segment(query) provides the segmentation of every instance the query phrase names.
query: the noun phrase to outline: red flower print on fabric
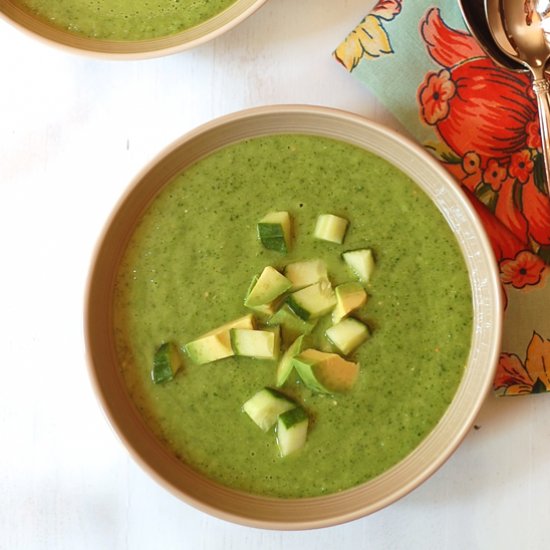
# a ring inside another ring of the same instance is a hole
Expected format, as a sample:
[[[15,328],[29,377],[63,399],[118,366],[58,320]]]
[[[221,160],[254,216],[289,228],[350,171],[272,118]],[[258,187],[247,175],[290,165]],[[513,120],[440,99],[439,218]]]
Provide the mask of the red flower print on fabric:
[[[494,159],[490,159],[484,172],[483,177],[484,182],[490,186],[494,191],[499,191],[501,187],[507,176],[507,172],[506,167],[500,165],[498,161]]]
[[[540,126],[538,120],[533,121],[528,123],[526,127],[527,137],[527,147],[535,149],[540,149],[542,142],[540,132]]]
[[[518,254],[514,259],[505,259],[500,261],[500,273],[501,279],[504,284],[511,284],[514,288],[521,289],[529,285],[537,285],[541,280],[545,267],[543,260],[538,256],[526,250]]]
[[[429,56],[440,68],[439,72],[431,70],[424,75],[417,90],[417,97],[420,120],[433,128],[437,141],[426,144],[465,188],[471,192],[474,200],[481,202],[506,230],[499,230],[495,223],[485,223],[492,239],[505,239],[504,244],[495,243],[494,249],[505,254],[510,242],[534,253],[550,264],[550,198],[547,194],[543,175],[538,116],[529,76],[523,73],[515,73],[498,66],[481,51],[476,41],[469,33],[449,27],[442,18],[439,8],[433,7],[427,11],[419,26],[419,30]],[[513,235],[508,238],[503,234],[507,231]],[[497,259],[514,257],[504,255]]]
[[[420,88],[419,95],[419,101],[421,106],[423,118],[427,124],[434,125],[446,118],[449,112],[449,101],[453,98],[456,93],[456,87],[451,78],[451,74],[448,70],[444,69],[437,73],[432,72],[427,74],[423,87]]]
[[[509,170],[510,176],[514,177],[523,184],[527,182],[534,168],[534,163],[532,159],[532,155],[530,149],[525,149],[512,155],[510,161]]]
[[[373,9],[371,12],[382,18],[389,21],[393,19],[401,12],[402,6],[402,0],[380,0]]]
[[[464,155],[462,165],[464,172],[469,175],[476,174],[480,174],[481,160],[478,154],[474,152],[469,152]]]

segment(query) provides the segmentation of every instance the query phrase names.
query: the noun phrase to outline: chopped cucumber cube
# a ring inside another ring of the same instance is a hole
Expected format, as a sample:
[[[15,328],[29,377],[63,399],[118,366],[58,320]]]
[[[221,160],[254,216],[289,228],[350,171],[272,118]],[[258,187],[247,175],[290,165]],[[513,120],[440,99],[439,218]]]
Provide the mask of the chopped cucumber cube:
[[[153,367],[151,373],[152,381],[156,384],[171,380],[182,365],[181,357],[177,345],[170,342],[162,344],[155,352],[153,360]]]
[[[277,442],[282,458],[298,450],[304,446],[306,441],[309,421],[307,414],[302,407],[299,406],[284,412],[279,415],[277,421]]]
[[[245,301],[245,306],[253,308],[270,304],[292,287],[292,282],[274,268],[270,266],[266,266],[259,277],[254,279]]]
[[[252,357],[260,359],[277,359],[279,352],[279,338],[277,332],[270,330],[258,330],[242,328],[232,328],[230,331],[230,339],[232,348],[235,355],[240,356]]]
[[[375,267],[375,260],[371,249],[357,249],[359,250],[346,251],[341,256],[361,282],[368,283]]]
[[[290,216],[288,212],[270,212],[258,222],[257,227],[258,236],[263,246],[268,249],[280,252],[286,252],[290,250],[291,246],[291,237],[292,233],[291,220]]]
[[[329,281],[322,281],[290,294],[287,298],[287,304],[294,313],[304,320],[315,319],[324,315],[332,310],[336,304],[336,299],[334,291]]]
[[[287,411],[296,407],[295,403],[282,393],[272,388],[266,387],[257,393],[243,404],[243,411],[264,431],[268,431],[276,422],[279,415]]]
[[[314,236],[319,239],[339,244],[343,243],[348,226],[348,220],[344,218],[330,214],[323,214],[318,217],[314,233]]]
[[[293,364],[304,384],[314,392],[325,393],[345,392],[350,390],[357,380],[359,373],[359,364],[345,360],[338,354],[319,351],[311,348],[302,352],[293,359]]]
[[[310,334],[316,326],[317,319],[306,321],[299,317],[286,305],[284,305],[273,315],[267,320],[267,324],[271,326],[281,326],[282,339],[285,344],[289,344],[295,340],[298,336]]]
[[[200,365],[216,361],[234,355],[231,344],[230,331],[233,328],[254,329],[254,317],[250,314],[223,325],[203,335],[197,339],[185,345],[184,350],[192,361],[196,364]]]
[[[349,354],[365,341],[369,336],[369,331],[367,326],[354,318],[347,318],[326,330],[326,336],[336,347],[342,354],[347,355]]]
[[[293,366],[292,359],[301,352],[304,337],[302,334],[293,342],[285,352],[279,362],[276,373],[276,386],[280,387],[286,382],[292,370]]]
[[[332,320],[335,325],[353,311],[363,306],[366,302],[368,297],[366,291],[360,283],[354,282],[348,282],[337,286],[335,289],[336,301],[336,306],[332,313]]]
[[[284,274],[287,279],[291,281],[292,285],[292,290],[298,290],[316,283],[323,280],[328,280],[327,266],[323,260],[308,260],[289,264],[285,267]]]

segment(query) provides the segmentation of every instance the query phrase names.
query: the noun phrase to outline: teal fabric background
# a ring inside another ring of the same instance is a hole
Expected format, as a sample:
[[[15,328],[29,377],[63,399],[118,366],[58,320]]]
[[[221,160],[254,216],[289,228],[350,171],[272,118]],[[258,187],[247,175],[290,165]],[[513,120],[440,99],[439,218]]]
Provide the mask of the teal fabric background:
[[[458,30],[465,30],[465,25],[456,0],[404,0],[401,13],[391,21],[383,21],[384,27],[388,34],[394,53],[375,58],[364,58],[354,70],[352,74],[366,85],[377,97],[396,117],[413,138],[422,143],[436,139],[434,131],[420,120],[416,98],[417,90],[428,71],[441,69],[429,56],[422,40],[417,22],[421,20],[426,12],[433,7],[439,7],[443,18],[447,24]]]

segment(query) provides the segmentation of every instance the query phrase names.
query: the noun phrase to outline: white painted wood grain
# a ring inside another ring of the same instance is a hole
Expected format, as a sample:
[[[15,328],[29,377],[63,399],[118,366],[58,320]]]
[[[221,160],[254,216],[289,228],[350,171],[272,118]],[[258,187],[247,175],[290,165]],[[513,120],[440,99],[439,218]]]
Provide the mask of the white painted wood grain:
[[[489,398],[479,417],[478,425],[450,461],[427,483],[392,507],[350,524],[319,531],[288,533],[259,531],[216,520],[180,502],[151,480],[131,461],[105,421],[88,383],[82,334],[82,302],[89,261],[99,233],[112,207],[136,172],[173,139],[211,118],[248,107],[273,103],[311,103],[347,109],[399,128],[368,92],[331,59],[331,52],[374,2],[361,0],[270,0],[258,13],[225,36],[191,51],[161,59],[121,62],[88,59],[47,47],[0,21],[0,318],[1,341],[0,422],[0,549],[96,550],[101,549],[327,549],[395,549],[444,550],[541,549],[549,547],[550,491],[550,397],[544,396],[504,400]]]

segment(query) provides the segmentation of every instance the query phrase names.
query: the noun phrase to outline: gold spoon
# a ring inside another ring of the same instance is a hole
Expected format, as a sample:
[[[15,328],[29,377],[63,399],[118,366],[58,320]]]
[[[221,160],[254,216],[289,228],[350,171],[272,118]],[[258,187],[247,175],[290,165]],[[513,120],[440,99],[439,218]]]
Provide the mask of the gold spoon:
[[[486,54],[499,66],[515,71],[522,72],[527,72],[528,70],[525,66],[514,58],[504,53],[501,49],[495,42],[489,28],[487,19],[485,15],[485,10],[483,0],[458,0],[459,7],[461,11],[464,21],[470,33],[477,41]]]
[[[546,179],[546,191],[549,195],[550,173],[550,83],[544,78],[545,67],[550,56],[550,47],[547,32],[550,32],[550,0],[485,0],[485,10],[490,31],[496,43],[507,56],[520,62],[530,70],[533,76],[533,89],[536,95],[539,113],[541,137]]]

